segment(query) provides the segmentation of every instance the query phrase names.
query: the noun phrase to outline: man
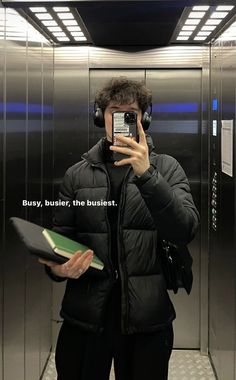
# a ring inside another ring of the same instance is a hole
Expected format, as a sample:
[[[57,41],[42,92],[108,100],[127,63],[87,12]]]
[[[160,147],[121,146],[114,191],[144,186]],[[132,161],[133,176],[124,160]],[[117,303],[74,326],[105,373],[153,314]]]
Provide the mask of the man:
[[[116,380],[166,380],[168,376],[168,363],[173,345],[173,333],[172,322],[175,317],[175,312],[168,295],[160,263],[160,253],[158,249],[158,240],[164,238],[174,243],[186,244],[194,238],[198,223],[198,213],[194,205],[185,173],[176,160],[170,156],[154,154],[151,138],[145,134],[142,125],[148,126],[146,111],[151,103],[151,93],[143,84],[123,78],[117,78],[107,83],[96,96],[95,123],[101,125],[105,124],[106,138],[102,139],[84,155],[82,160],[67,170],[59,194],[61,199],[70,201],[71,207],[57,208],[54,220],[54,230],[87,245],[92,248],[82,255],[78,251],[66,264],[60,265],[45,261],[49,275],[56,281],[67,280],[66,290],[62,304],[61,315],[64,320],[58,339],[56,354],[56,364],[59,380],[108,380],[113,357]],[[121,135],[116,138],[128,147],[112,146],[112,113],[116,111],[133,111],[137,113],[138,141]],[[101,200],[114,200],[115,206],[72,206],[72,200],[87,201],[96,201]],[[105,269],[98,273],[89,268],[94,251],[104,263]],[[114,162],[113,151],[125,154],[124,158]]]

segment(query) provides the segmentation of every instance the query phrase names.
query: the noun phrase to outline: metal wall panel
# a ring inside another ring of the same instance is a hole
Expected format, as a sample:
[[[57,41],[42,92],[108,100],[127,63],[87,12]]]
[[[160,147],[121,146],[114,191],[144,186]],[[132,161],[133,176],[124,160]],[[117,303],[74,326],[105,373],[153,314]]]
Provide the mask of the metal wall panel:
[[[189,180],[192,193],[195,203],[199,211],[201,206],[200,197],[201,151],[201,70],[183,69],[177,69],[146,70],[146,82],[148,87],[152,90],[153,98],[153,118],[150,131],[157,152],[168,154],[176,158],[180,163],[184,169]],[[200,348],[200,342],[199,324],[200,318],[200,288],[199,284],[200,274],[200,237],[199,234],[189,246],[193,259],[193,264],[194,282],[192,291],[189,297],[185,291],[179,291],[177,295],[170,292],[171,298],[176,310],[177,318],[174,323],[175,341],[175,347],[182,348]]]
[[[3,110],[4,88],[4,72],[5,68],[4,61],[4,35],[5,13],[5,9],[0,7],[0,68],[0,184],[1,182],[0,191],[0,220],[3,221],[4,205],[4,151],[3,147],[4,141],[4,114]],[[2,380],[2,373],[3,369],[2,356],[3,352],[2,348],[3,342],[3,336],[2,332],[3,328],[3,270],[3,245],[4,227],[4,223],[1,223],[0,232],[0,380]]]
[[[56,47],[54,51],[54,150],[54,182],[55,186],[54,193],[55,199],[58,195],[59,185],[66,170],[68,167],[81,160],[82,153],[88,149],[89,139],[88,121],[89,117],[88,109],[89,99],[88,93],[89,89],[88,62],[88,47]],[[53,319],[58,321],[61,300],[64,289],[64,284],[56,285],[53,288]],[[53,325],[53,342],[54,344],[58,331],[58,325],[55,321]]]
[[[5,214],[6,228],[6,251],[4,257],[4,379],[8,380],[16,378],[20,380],[24,380],[24,338],[25,288],[24,284],[25,280],[25,265],[26,257],[10,227],[8,221],[9,217],[14,215],[25,216],[25,210],[22,206],[22,201],[25,197],[25,185],[26,169],[25,165],[26,151],[26,142],[25,140],[26,132],[26,35],[27,31],[26,22],[21,22],[21,28],[19,29],[13,11],[6,8],[6,100],[6,169],[5,185],[6,191],[6,210]],[[13,40],[8,38],[9,33],[14,27],[15,37]],[[14,356],[14,365],[11,363]]]
[[[38,380],[45,365],[50,350],[51,330],[51,283],[45,274],[43,266],[39,265],[36,258],[32,258],[20,243],[8,222],[10,215],[29,219],[41,224],[44,216],[44,223],[48,226],[47,213],[40,210],[24,207],[22,203],[22,199],[37,200],[42,199],[44,187],[46,194],[52,194],[53,143],[52,134],[52,101],[53,79],[52,67],[53,63],[53,51],[51,46],[49,57],[45,58],[45,79],[47,83],[45,87],[45,100],[51,102],[48,107],[43,105],[43,63],[42,44],[40,35],[14,10],[6,9],[6,24],[1,20],[0,26],[5,32],[4,41],[0,33],[0,75],[0,103],[0,174],[2,181],[0,192],[0,209],[3,219],[0,235],[0,247],[4,241],[4,253],[0,259],[4,260],[3,275],[3,298],[0,294],[0,332],[3,319],[3,332],[4,342],[3,351],[1,344],[0,351],[4,353],[0,358],[0,379]],[[43,125],[44,115],[48,110],[46,126]],[[45,152],[45,160],[43,169],[43,156]],[[50,61],[47,68],[46,59]],[[0,292],[2,287],[1,281]]]
[[[42,199],[53,200],[53,160],[54,156],[53,147],[53,66],[54,62],[53,57],[53,48],[48,43],[44,42],[42,52],[42,90],[43,100],[42,127],[42,133],[43,137],[41,154],[42,164]],[[52,328],[52,282],[47,275],[45,276],[44,268],[41,268],[41,308],[40,312],[42,317],[40,321],[40,372],[41,374],[45,365],[52,343],[52,336],[51,332]],[[43,209],[42,222],[43,226],[48,227],[50,226],[52,218],[52,207],[44,207]]]
[[[209,322],[210,324],[209,347],[212,360],[216,369],[219,380],[223,380],[227,379],[231,380],[235,380],[235,334],[236,312],[236,280],[235,269],[236,265],[235,246],[235,167],[233,178],[221,172],[221,120],[233,120],[234,126],[234,139],[235,137],[235,109],[236,41],[224,39],[225,40],[218,39],[214,44],[212,48],[211,61],[211,98],[212,102],[211,113],[211,200],[211,213],[215,218],[213,224],[213,217],[211,218],[210,241],[210,272],[209,295]],[[213,120],[217,120],[217,135],[213,134]]]
[[[203,51],[207,49],[205,46],[187,46],[180,45],[176,46],[170,46],[166,47],[140,51],[131,48],[130,51],[125,51],[110,49],[95,47],[89,47],[89,67],[95,69],[122,68],[126,69],[140,68],[151,68],[155,67],[162,68],[202,68],[202,63]]]
[[[208,274],[209,250],[209,215],[210,211],[209,206],[209,139],[210,98],[209,89],[210,55],[210,49],[205,49],[203,56],[202,81],[202,118],[201,141],[201,222],[200,226],[201,242],[200,271],[201,274],[200,279],[200,297],[201,301],[200,316],[200,332],[201,354],[208,354],[208,331],[209,327],[208,314],[208,306],[209,302],[208,295],[208,288],[209,278]]]
[[[29,39],[27,53],[27,108],[28,112],[27,117],[27,155],[26,159],[27,171],[27,181],[26,200],[42,200],[41,187],[42,174],[41,159],[42,131],[41,129],[42,101],[42,45],[40,41],[36,42]],[[38,379],[40,375],[39,353],[40,347],[40,319],[36,316],[41,315],[40,300],[40,296],[41,290],[39,285],[41,280],[41,267],[32,255],[27,255],[26,277],[25,290],[25,380]],[[41,216],[42,212],[41,208],[31,207],[26,207],[27,218],[31,221],[41,225]]]

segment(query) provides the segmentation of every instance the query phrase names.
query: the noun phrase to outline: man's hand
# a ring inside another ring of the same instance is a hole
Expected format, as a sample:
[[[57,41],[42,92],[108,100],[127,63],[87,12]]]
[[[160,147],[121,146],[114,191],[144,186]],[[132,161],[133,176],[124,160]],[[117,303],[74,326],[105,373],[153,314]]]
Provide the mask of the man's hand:
[[[149,155],[148,146],[146,141],[146,137],[140,121],[138,120],[137,124],[138,128],[139,139],[139,143],[138,143],[129,137],[126,137],[122,135],[117,134],[116,139],[125,144],[129,147],[121,147],[112,145],[110,148],[113,151],[119,152],[130,156],[129,158],[125,158],[119,161],[115,161],[115,166],[121,166],[127,164],[131,164],[133,168],[134,174],[140,176],[150,167]]]
[[[89,250],[88,250],[82,254],[82,252],[80,251],[76,252],[66,263],[62,264],[58,264],[52,261],[45,260],[43,259],[39,259],[39,262],[46,265],[50,267],[52,271],[56,276],[69,278],[73,279],[77,279],[85,272],[86,272],[90,265],[92,261],[93,257],[93,251]]]

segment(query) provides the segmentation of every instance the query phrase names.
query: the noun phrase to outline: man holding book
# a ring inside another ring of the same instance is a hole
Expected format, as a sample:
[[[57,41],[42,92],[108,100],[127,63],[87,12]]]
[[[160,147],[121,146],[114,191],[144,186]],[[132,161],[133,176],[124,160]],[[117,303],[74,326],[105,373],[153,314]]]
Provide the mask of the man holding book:
[[[168,295],[160,263],[160,253],[158,249],[158,239],[165,239],[177,244],[186,244],[192,240],[196,232],[199,221],[199,216],[192,199],[187,178],[179,163],[173,157],[155,154],[151,138],[145,132],[150,123],[151,116],[147,111],[151,104],[151,93],[143,84],[126,78],[118,78],[110,81],[97,94],[95,102],[94,119],[96,125],[105,127],[106,136],[82,156],[82,160],[67,170],[60,190],[59,199],[70,202],[71,207],[57,207],[55,211],[54,230],[91,248],[84,253],[78,252],[66,263],[61,265],[46,261],[47,271],[55,281],[67,280],[66,291],[62,303],[61,316],[65,319],[59,334],[56,352],[56,364],[59,380],[108,380],[113,358],[116,380],[166,380],[168,376],[168,364],[173,345],[173,333],[172,322],[175,317],[175,311]],[[119,146],[112,144],[112,123],[114,111],[136,113],[138,134],[136,140],[121,135],[115,136]],[[72,206],[75,200],[86,203],[87,199],[95,202],[99,200],[114,201],[112,206],[88,206],[80,207]],[[100,271],[90,268],[94,252],[104,264],[104,269]],[[123,158],[116,160],[113,152],[124,154]]]

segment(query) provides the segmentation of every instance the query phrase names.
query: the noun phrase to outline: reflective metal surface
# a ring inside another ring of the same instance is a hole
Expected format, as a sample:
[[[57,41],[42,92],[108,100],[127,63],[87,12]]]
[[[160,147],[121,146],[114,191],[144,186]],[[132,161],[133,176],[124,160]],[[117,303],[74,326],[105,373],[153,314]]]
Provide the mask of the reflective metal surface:
[[[235,231],[235,156],[234,161],[233,178],[227,175],[221,171],[221,120],[233,120],[235,139],[235,102],[236,48],[236,35],[235,38],[223,40],[219,39],[212,45],[211,60],[211,129],[210,133],[211,137],[211,166],[210,175],[211,200],[216,195],[214,207],[210,204],[211,212],[214,210],[215,222],[215,226],[210,222],[210,257],[209,308],[209,321],[210,325],[209,338],[209,349],[212,360],[217,372],[219,380],[232,379],[236,379],[235,346],[236,302],[235,292],[236,288],[236,278]],[[213,120],[217,121],[217,130],[213,131]],[[235,141],[234,143],[234,153],[235,151]]]
[[[88,120],[89,116],[88,111],[88,94],[89,88],[88,65],[88,47],[61,47],[54,50],[54,139],[54,196],[57,197],[58,193],[59,185],[65,172],[68,167],[81,160],[81,155],[88,149],[89,139]],[[65,283],[53,285],[53,321],[58,320],[60,307]],[[55,321],[53,324],[53,346],[55,343],[59,327]]]
[[[3,352],[2,348],[3,344],[3,247],[4,225],[3,221],[4,209],[4,185],[2,179],[3,179],[4,165],[4,124],[3,119],[4,115],[3,110],[3,84],[4,62],[4,54],[0,54],[0,176],[1,182],[0,189],[0,218],[1,222],[0,231],[0,380],[2,380],[3,363],[2,356]],[[0,52],[3,52],[4,37],[5,11],[0,4]]]
[[[184,169],[189,180],[193,197],[196,205],[200,212],[200,195],[201,145],[201,70],[195,69],[173,69],[149,70],[146,71],[146,82],[148,87],[152,90],[153,96],[153,118],[150,131],[157,152],[168,154],[176,158]],[[200,342],[199,330],[200,320],[200,286],[199,282],[200,276],[200,236],[199,234],[189,246],[193,259],[193,268],[194,280],[193,287],[190,297],[183,291],[179,291],[177,295],[170,292],[171,298],[175,306],[177,317],[174,323],[175,343],[175,347],[182,348],[200,348]]]
[[[136,51],[135,48],[131,51],[126,51],[94,47],[89,47],[89,64],[90,68],[126,68],[151,68],[155,67],[162,68],[194,68],[202,68],[202,55],[206,47],[202,46],[183,46],[179,45],[177,46],[171,46],[155,49],[155,48],[148,50],[140,51]]]
[[[44,269],[37,261],[26,252],[15,235],[9,224],[9,217],[16,216],[29,219],[34,222],[39,223],[46,222],[48,211],[44,213],[42,209],[30,209],[22,206],[22,199],[43,199],[43,191],[45,186],[45,194],[52,195],[52,169],[53,165],[52,156],[52,91],[53,80],[52,65],[53,51],[33,28],[13,10],[0,8],[0,70],[3,75],[0,76],[0,139],[1,167],[0,171],[2,187],[0,209],[3,222],[1,226],[0,241],[1,249],[1,260],[3,260],[3,297],[0,298],[1,318],[3,317],[3,357],[3,379],[38,380],[40,376],[50,350],[51,342],[51,311],[50,307],[51,299],[51,281],[45,279]],[[47,85],[43,86],[43,75],[47,78]],[[46,158],[52,159],[44,162],[44,151]],[[44,118],[49,122],[44,127]],[[50,55],[45,54],[50,49]],[[45,98],[49,103],[45,105]]]

